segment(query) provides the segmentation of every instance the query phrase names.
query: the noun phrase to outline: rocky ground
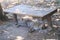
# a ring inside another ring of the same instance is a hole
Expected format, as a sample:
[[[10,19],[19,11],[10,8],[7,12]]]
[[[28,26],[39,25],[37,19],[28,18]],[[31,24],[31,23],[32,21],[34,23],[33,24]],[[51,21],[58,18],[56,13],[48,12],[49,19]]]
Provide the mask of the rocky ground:
[[[47,30],[45,29],[46,30],[36,31],[32,33],[27,32],[29,31],[29,28],[25,26],[16,27],[18,26],[14,24],[16,23],[13,21],[8,21],[6,22],[2,22],[4,23],[0,22],[2,23],[0,26],[0,40],[58,40],[57,37],[57,35],[55,35],[55,32],[52,32],[52,34],[47,33],[49,32],[44,32],[45,31]],[[59,19],[55,17],[53,18],[52,16],[53,19],[56,18],[56,20],[53,20],[53,22],[54,26],[58,26],[59,28],[60,24],[60,19]],[[55,21],[55,22],[54,23],[54,21]],[[43,32],[42,32],[42,31],[43,31]]]

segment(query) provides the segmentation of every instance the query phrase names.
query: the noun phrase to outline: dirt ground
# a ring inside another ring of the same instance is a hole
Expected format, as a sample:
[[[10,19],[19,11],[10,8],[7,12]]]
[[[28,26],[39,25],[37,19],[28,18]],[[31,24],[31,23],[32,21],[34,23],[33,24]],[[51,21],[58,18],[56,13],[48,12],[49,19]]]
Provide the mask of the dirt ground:
[[[9,22],[4,22],[4,24],[0,25],[0,30],[4,30],[0,33],[0,40],[59,40],[57,39],[57,35],[55,35],[55,33],[50,34],[43,32],[39,31],[41,32],[36,31],[32,33],[27,32],[29,31],[29,28],[25,26],[16,27],[18,26],[14,24],[16,23],[13,21],[7,21]],[[56,22],[53,23],[59,24],[56,26],[60,26],[60,20]]]

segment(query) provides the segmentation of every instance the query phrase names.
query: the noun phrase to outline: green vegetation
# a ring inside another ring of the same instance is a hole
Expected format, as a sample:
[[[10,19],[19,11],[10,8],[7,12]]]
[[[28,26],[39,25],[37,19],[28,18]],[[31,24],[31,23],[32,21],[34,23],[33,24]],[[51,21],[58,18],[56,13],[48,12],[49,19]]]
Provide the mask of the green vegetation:
[[[57,4],[60,5],[60,0],[57,0]]]

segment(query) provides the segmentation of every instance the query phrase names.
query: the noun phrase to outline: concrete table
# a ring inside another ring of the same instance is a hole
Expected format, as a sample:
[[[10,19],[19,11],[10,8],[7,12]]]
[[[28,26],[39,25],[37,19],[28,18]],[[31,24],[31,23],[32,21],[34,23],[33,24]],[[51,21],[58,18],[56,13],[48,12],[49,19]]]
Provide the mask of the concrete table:
[[[42,22],[45,18],[46,20],[47,18],[48,24],[51,28],[52,26],[51,16],[56,12],[57,12],[57,8],[51,8],[53,7],[49,8],[32,8],[34,7],[27,5],[25,5],[21,4],[23,5],[19,5],[9,8],[10,9],[5,9],[3,10],[4,12],[14,14],[15,19],[17,24],[18,24],[17,15],[26,15],[34,17],[38,17],[42,18]]]

